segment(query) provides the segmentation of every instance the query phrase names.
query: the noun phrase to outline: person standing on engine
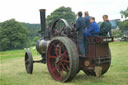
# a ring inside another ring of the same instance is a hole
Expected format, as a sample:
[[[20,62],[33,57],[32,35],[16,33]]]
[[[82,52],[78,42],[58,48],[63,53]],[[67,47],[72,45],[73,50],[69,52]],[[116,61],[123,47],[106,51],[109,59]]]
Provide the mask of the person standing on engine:
[[[78,12],[78,19],[76,21],[76,31],[78,31],[77,41],[79,46],[80,52],[81,57],[85,57],[85,52],[84,39],[84,33],[86,25],[85,20],[82,16],[82,12]]]
[[[89,27],[90,25],[90,17],[88,11],[85,11],[84,15],[85,17],[86,29],[87,27],[86,31]]]

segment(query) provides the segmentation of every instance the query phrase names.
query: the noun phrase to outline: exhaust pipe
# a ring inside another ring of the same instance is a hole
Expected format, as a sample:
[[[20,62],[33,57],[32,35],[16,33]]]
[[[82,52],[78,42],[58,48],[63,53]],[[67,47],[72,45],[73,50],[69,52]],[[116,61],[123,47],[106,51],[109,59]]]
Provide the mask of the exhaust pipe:
[[[40,15],[41,27],[41,31],[40,32],[42,37],[44,38],[44,35],[46,27],[45,12],[47,10],[43,9],[40,9]]]

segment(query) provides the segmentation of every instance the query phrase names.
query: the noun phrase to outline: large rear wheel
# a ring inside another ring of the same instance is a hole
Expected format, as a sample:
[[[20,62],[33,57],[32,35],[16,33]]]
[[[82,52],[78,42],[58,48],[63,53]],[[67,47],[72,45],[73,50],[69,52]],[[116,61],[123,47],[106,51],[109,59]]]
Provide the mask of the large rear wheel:
[[[79,68],[79,58],[78,54],[77,49],[73,41],[66,37],[57,37],[53,39],[52,39],[48,47],[47,52],[47,63],[48,69],[53,79],[55,79],[55,80],[64,82],[72,80],[75,76],[76,75]]]

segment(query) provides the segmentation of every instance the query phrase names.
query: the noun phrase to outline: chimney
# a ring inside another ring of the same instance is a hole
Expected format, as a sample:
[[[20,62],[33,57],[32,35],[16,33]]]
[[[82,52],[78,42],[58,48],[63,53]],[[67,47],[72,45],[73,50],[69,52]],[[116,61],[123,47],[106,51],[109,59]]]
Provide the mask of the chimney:
[[[46,27],[45,16],[45,11],[47,10],[43,9],[40,9],[40,14],[41,26],[41,31],[40,32],[42,37],[44,37],[44,35]]]

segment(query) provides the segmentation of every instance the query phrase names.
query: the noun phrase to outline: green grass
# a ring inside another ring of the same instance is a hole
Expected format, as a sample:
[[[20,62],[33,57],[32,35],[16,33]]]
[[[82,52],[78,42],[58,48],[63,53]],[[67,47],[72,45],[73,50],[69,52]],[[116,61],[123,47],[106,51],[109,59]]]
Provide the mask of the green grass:
[[[12,50],[0,52],[0,60],[2,61],[7,59],[14,58],[23,57],[25,53],[25,50],[21,49],[22,50]],[[30,49],[32,53],[32,54],[36,55],[37,54],[36,49],[33,49],[33,47],[31,48]]]
[[[23,50],[9,50],[11,51],[6,51],[0,52],[0,59],[3,60],[11,58],[22,57],[23,56],[25,51]]]
[[[50,75],[47,69],[47,66],[43,64],[37,64],[39,63],[34,64],[34,70],[32,75],[27,74],[25,70],[24,63],[24,50],[16,50],[10,51],[0,52],[0,56],[2,63],[0,63],[0,85],[128,85],[128,42],[112,42],[114,43],[110,43],[110,45],[112,56],[112,61],[111,66],[108,72],[103,76],[99,78],[94,77],[90,76],[86,76],[82,71],[78,74],[77,75],[73,80],[73,81],[67,83],[63,83],[53,80]],[[34,55],[34,59],[40,59],[41,57],[37,54],[35,50],[32,50],[32,52]]]

